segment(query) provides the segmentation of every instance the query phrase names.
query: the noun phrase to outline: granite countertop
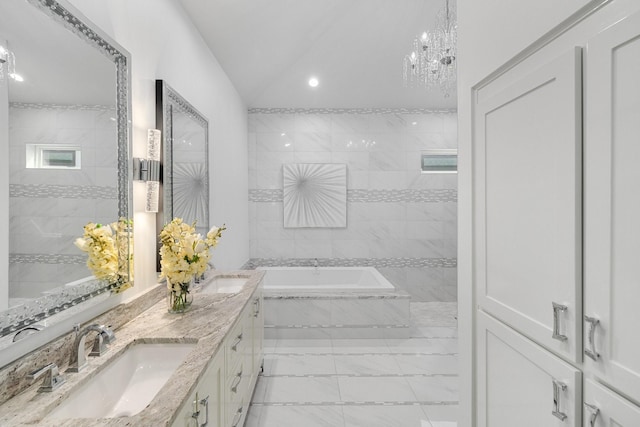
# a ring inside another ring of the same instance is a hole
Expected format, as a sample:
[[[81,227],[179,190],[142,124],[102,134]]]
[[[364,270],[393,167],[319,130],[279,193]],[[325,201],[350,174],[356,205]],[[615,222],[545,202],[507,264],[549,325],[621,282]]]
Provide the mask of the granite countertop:
[[[217,272],[206,279],[201,286],[219,276],[248,278],[247,283],[240,292],[233,294],[208,294],[195,292],[191,310],[183,314],[169,314],[166,309],[166,301],[161,301],[115,331],[116,339],[109,347],[110,351],[103,356],[88,358],[88,366],[79,373],[63,373],[67,382],[52,392],[39,393],[37,384],[0,406],[0,426],[39,426],[56,427],[113,426],[170,425],[175,413],[189,396],[208,366],[209,362],[218,351],[224,338],[234,325],[264,276],[264,272],[255,270],[240,270],[225,272]],[[197,343],[195,347],[145,409],[134,416],[117,418],[45,419],[75,388],[87,382],[112,360],[116,358],[133,342],[156,343]]]

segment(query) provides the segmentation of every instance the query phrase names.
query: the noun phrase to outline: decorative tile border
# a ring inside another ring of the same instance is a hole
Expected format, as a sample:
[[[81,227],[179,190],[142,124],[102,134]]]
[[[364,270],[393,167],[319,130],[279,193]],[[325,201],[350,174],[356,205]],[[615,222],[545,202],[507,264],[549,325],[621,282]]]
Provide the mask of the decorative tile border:
[[[396,190],[356,189],[347,189],[347,203],[396,203],[400,202],[415,203],[434,203],[457,202],[457,189],[400,189]],[[249,189],[249,202],[266,203],[283,202],[283,190],[279,189]]]
[[[307,115],[320,114],[448,114],[457,113],[457,109],[438,109],[416,108],[248,108],[248,114],[303,114]]]
[[[89,186],[71,185],[57,185],[35,184],[10,184],[10,197],[23,198],[58,198],[81,199],[118,199],[118,192],[116,187]]]
[[[319,267],[364,267],[387,268],[457,268],[457,258],[318,258],[317,261]],[[315,265],[316,259],[306,258],[250,258],[241,269],[246,270],[250,270],[260,267],[311,267]]]
[[[373,203],[377,202],[390,203],[404,202],[411,203],[416,203],[425,202],[430,203],[457,202],[457,189],[410,189],[388,190],[372,190],[355,189],[347,191],[347,200],[350,202]]]
[[[101,105],[71,104],[34,103],[14,102],[9,102],[9,108],[20,109],[52,110],[63,110],[86,111],[101,111],[106,112],[108,111],[115,112],[115,105]]]
[[[14,253],[9,255],[9,264],[55,264],[78,265],[85,264],[87,256],[83,255],[75,255],[53,254],[28,254]]]

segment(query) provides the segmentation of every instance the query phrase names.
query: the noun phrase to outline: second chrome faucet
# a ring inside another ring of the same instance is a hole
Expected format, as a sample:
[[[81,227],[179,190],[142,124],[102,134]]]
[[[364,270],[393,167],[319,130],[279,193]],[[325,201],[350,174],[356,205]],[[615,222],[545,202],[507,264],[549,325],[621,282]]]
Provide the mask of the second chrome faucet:
[[[108,351],[107,345],[115,340],[115,333],[108,327],[103,325],[91,324],[82,329],[78,329],[76,339],[73,345],[68,372],[79,372],[87,365],[85,346],[86,337],[89,332],[98,332],[90,352],[89,351],[89,356],[100,356]]]

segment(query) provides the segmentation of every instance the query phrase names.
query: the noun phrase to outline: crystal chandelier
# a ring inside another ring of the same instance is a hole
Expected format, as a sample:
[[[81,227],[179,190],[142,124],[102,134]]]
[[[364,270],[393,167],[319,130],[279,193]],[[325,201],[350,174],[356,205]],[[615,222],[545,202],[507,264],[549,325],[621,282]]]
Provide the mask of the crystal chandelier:
[[[446,98],[456,91],[456,73],[457,63],[456,58],[457,52],[456,48],[457,42],[457,26],[455,12],[449,8],[449,0],[446,0],[445,9],[437,13],[435,30],[428,32],[424,32],[421,36],[414,39],[411,53],[405,56],[403,62],[403,82],[405,87],[419,87],[430,88],[439,87]]]

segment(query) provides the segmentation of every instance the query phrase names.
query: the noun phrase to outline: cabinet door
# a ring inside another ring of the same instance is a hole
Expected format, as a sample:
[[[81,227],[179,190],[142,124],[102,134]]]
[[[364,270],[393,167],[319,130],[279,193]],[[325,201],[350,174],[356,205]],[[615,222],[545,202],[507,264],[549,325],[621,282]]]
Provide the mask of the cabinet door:
[[[263,297],[263,293],[260,291],[254,296],[253,329],[253,372],[256,377],[260,373],[262,368],[263,354],[264,328]]]
[[[635,427],[640,426],[640,408],[609,389],[591,380],[585,381],[584,396],[584,406],[583,427]]]
[[[585,210],[584,214],[585,246],[584,278],[585,282],[585,366],[605,382],[640,402],[640,340],[638,332],[638,310],[640,298],[640,155],[640,16],[636,13],[601,33],[588,43],[586,56],[585,163]]]
[[[477,398],[478,404],[477,427],[579,427],[581,418],[581,372],[569,364],[497,320],[482,312],[478,312]]]
[[[581,245],[581,50],[576,48],[515,81],[512,85],[477,103],[474,114],[474,202],[475,218],[474,255],[478,300],[481,307],[552,351],[572,361],[581,361],[582,346]]]

